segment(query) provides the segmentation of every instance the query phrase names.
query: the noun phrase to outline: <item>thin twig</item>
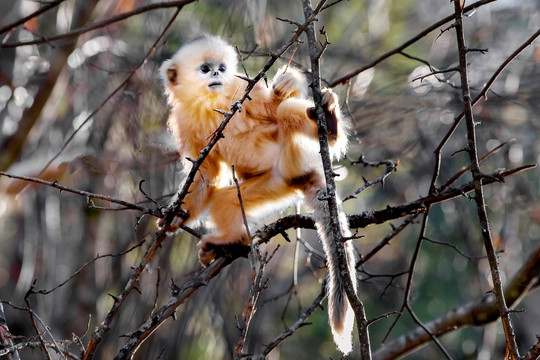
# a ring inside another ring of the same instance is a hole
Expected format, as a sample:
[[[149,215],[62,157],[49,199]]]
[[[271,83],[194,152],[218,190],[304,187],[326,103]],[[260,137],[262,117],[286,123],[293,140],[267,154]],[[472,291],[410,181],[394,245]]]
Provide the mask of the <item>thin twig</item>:
[[[475,106],[481,99],[487,100],[487,94],[493,84],[508,65],[540,36],[540,28],[509,56],[506,59],[495,71],[491,77],[486,83],[483,88],[473,101],[472,100],[471,106]],[[431,185],[430,186],[430,193],[436,192],[436,184],[439,176],[441,163],[441,155],[443,147],[445,146],[450,138],[454,133],[464,116],[464,112],[463,112],[455,118],[453,123],[448,131],[439,144],[439,145],[434,152],[435,162]]]
[[[456,35],[459,54],[459,64],[461,80],[461,86],[467,131],[468,147],[468,152],[471,164],[471,172],[474,184],[474,198],[480,223],[482,235],[490,267],[493,284],[493,290],[497,301],[505,335],[508,355],[510,360],[516,360],[520,358],[516,339],[509,315],[509,310],[506,303],[498,262],[497,255],[492,238],[485,204],[482,181],[483,176],[480,169],[477,151],[476,132],[474,119],[472,108],[468,77],[467,50],[464,37],[463,20],[463,11],[461,1],[454,0],[456,31]]]
[[[398,47],[380,56],[367,65],[341,77],[329,83],[329,87],[334,87],[341,84],[344,84],[355,76],[368,69],[374,67],[381,62],[394,55],[399,53],[411,45],[423,38],[431,32],[439,28],[443,25],[454,19],[454,15],[450,15],[433,24]],[[495,1],[497,0],[480,0],[464,8],[466,12],[470,11],[476,8]]]
[[[34,12],[20,19],[1,28],[0,29],[0,35],[11,30],[18,26],[23,24],[29,20],[37,17],[43,13],[61,4],[64,0],[55,0],[44,4],[44,5]]]
[[[119,199],[113,198],[109,196],[85,191],[68,187],[61,184],[56,180],[52,181],[48,181],[37,178],[17,175],[11,174],[6,172],[0,171],[0,176],[17,179],[48,186],[58,189],[62,192],[63,191],[75,194],[80,195],[89,199],[97,199],[124,206],[123,210],[127,209],[140,211],[144,214],[150,214],[159,217],[163,215],[157,210],[148,208],[129,202]]]
[[[322,46],[322,50],[319,50],[315,33],[314,24],[310,23],[306,30],[308,41],[311,66],[311,86],[317,119],[320,150],[326,184],[326,199],[329,211],[328,218],[332,230],[328,240],[330,247],[331,256],[335,256],[340,276],[349,302],[355,315],[359,334],[360,350],[362,359],[367,360],[371,359],[371,352],[368,328],[364,305],[356,293],[353,281],[348,267],[345,246],[339,218],[339,212],[336,197],[336,188],[328,142],[328,135],[324,111],[321,106],[322,100],[320,77],[320,57],[326,46],[327,40]],[[302,0],[305,19],[313,18],[313,11],[310,0]],[[323,0],[318,5],[318,9],[325,5]],[[323,32],[325,39],[327,35]]]
[[[491,293],[485,295],[478,299],[453,310],[442,316],[425,324],[425,327],[429,329],[429,332],[440,336],[467,326],[482,326],[498,319],[499,317],[498,307]],[[538,246],[533,253],[507,284],[504,293],[509,305],[514,306],[529,291],[533,282],[540,274],[540,246]],[[387,360],[399,358],[425,345],[430,339],[430,337],[423,328],[420,327],[401,335],[397,338],[387,342],[373,354],[375,360]],[[537,359],[536,357],[527,358],[527,360]]]
[[[112,24],[142,13],[154,10],[168,8],[180,8],[188,4],[197,1],[195,0],[180,0],[178,1],[172,1],[156,3],[142,6],[131,11],[117,15],[73,30],[69,32],[45,38],[21,42],[0,44],[0,48],[8,48],[41,44],[63,39],[70,39],[81,35],[87,32],[108,26]],[[5,26],[11,28],[13,24]],[[14,23],[15,24],[20,22],[20,20]]]
[[[37,294],[46,295],[54,291],[68,283],[71,280],[82,273],[87,267],[95,262],[100,259],[110,257],[114,258],[122,256],[132,251],[137,248],[141,247],[145,242],[144,240],[126,250],[116,254],[111,254],[97,255],[91,260],[87,262],[83,265],[81,267],[65,280],[57,285],[48,290],[33,290],[33,293]]]
[[[320,308],[323,301],[326,296],[326,287],[324,283],[321,292],[306,311],[289,327],[281,333],[268,344],[260,355],[252,357],[255,359],[266,359],[271,352],[273,350],[289,337],[293,335],[297,330],[304,326],[309,325],[306,321],[313,312],[318,308]]]

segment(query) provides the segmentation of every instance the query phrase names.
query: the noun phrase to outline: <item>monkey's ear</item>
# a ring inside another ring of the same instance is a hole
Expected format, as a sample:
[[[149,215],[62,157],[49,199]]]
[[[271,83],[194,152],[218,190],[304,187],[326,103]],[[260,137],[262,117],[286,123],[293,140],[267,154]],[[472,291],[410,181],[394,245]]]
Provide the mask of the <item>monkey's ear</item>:
[[[177,71],[175,66],[172,64],[166,69],[166,74],[167,78],[170,83],[170,84],[175,85],[177,84]]]
[[[164,85],[164,86],[173,85],[173,86],[178,84],[178,73],[176,67],[176,65],[171,58],[167,60],[161,65],[159,73],[160,73],[160,77]]]

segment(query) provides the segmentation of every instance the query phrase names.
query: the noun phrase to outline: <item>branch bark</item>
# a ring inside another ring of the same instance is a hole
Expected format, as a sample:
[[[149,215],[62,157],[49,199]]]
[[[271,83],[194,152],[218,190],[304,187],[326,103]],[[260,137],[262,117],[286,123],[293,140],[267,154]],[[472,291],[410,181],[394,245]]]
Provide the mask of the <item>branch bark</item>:
[[[398,47],[380,56],[368,64],[333,81],[327,86],[334,87],[345,83],[362,72],[375,66],[390,57],[401,52],[408,47],[423,38],[428,34],[435,30],[439,29],[443,25],[454,19],[454,15],[450,15],[440,20],[427,28]],[[495,1],[497,0],[480,0],[464,8],[464,12],[468,12],[474,10],[479,7]]]
[[[371,352],[367,318],[366,317],[364,305],[356,293],[353,283],[356,279],[352,280],[348,267],[343,235],[339,220],[339,212],[336,197],[336,188],[328,142],[327,124],[324,112],[321,106],[322,100],[320,76],[320,58],[325,49],[326,44],[324,44],[323,49],[319,51],[317,39],[315,33],[314,24],[310,23],[306,30],[308,41],[311,66],[311,86],[317,119],[320,150],[326,182],[326,196],[328,203],[330,224],[332,229],[332,234],[328,234],[331,252],[335,252],[337,260],[340,275],[342,278],[348,300],[352,307],[355,315],[359,335],[360,351],[362,359],[366,360],[371,359]],[[304,15],[306,20],[313,18],[314,14],[310,0],[302,0]],[[319,3],[319,8],[324,4],[324,0]]]
[[[496,297],[498,307],[501,318],[506,339],[507,349],[509,359],[516,360],[520,357],[516,340],[504,294],[498,261],[491,234],[488,218],[485,205],[482,180],[483,176],[480,169],[477,151],[476,134],[476,126],[472,110],[471,98],[468,80],[467,57],[468,50],[465,43],[463,24],[463,13],[462,2],[459,0],[454,0],[455,16],[455,26],[459,56],[459,71],[461,79],[461,86],[464,105],[467,132],[468,146],[468,152],[471,164],[471,170],[474,186],[474,198],[480,223],[482,235],[491,271],[493,286],[493,291]]]
[[[499,318],[498,304],[491,294],[453,310],[441,317],[425,324],[426,328],[432,333],[440,336],[445,334],[467,326],[481,326],[496,320]],[[511,306],[516,305],[528,291],[536,278],[540,275],[540,245],[522,266],[507,285],[504,291],[505,298]],[[414,351],[427,344],[431,339],[428,333],[422,327],[417,328],[390,341],[373,353],[373,358],[377,360],[385,360],[396,359]]]

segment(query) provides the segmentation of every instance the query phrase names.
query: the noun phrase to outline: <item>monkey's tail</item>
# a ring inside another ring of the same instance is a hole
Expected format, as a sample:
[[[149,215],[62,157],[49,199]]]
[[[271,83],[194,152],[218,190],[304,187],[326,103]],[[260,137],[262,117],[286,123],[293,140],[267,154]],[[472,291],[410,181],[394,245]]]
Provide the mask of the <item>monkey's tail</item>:
[[[342,276],[339,271],[336,252],[332,250],[330,242],[331,225],[329,221],[328,212],[328,205],[326,201],[321,200],[317,197],[314,201],[314,213],[317,231],[322,242],[327,259],[327,264],[329,275],[329,279],[327,288],[328,298],[328,306],[329,320],[334,340],[339,350],[344,354],[348,354],[352,349],[352,333],[354,325],[354,314],[347,297],[345,290]],[[346,241],[345,246],[348,268],[352,281],[355,293],[356,291],[356,276],[355,261],[352,243]],[[348,225],[347,220],[343,211],[339,208],[339,219],[342,232],[345,237],[351,236]],[[323,193],[319,190],[318,195]]]

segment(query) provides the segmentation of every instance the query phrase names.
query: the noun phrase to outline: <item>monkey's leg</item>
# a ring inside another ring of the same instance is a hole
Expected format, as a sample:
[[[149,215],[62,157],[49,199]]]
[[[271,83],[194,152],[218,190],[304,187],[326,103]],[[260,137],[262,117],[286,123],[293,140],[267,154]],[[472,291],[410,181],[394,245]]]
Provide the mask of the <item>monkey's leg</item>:
[[[218,172],[217,168],[212,161],[205,161],[201,167],[199,172],[197,173],[188,193],[184,199],[180,213],[176,214],[177,215],[173,221],[167,228],[167,232],[172,233],[176,232],[180,227],[184,223],[197,218],[204,210],[207,206],[210,198],[215,190],[215,182]],[[158,219],[158,227],[163,227],[163,219]],[[171,200],[169,204],[175,202],[177,198],[177,193]]]
[[[248,221],[254,218],[263,211],[263,207],[282,202],[296,194],[296,190],[285,183],[281,177],[275,176],[271,171],[245,180],[239,184],[242,204],[239,200],[237,187],[233,186],[217,189],[213,195],[210,205],[210,215],[215,224],[217,233],[203,237],[200,243],[199,260],[203,266],[208,266],[226,246],[250,245],[242,213],[243,208]]]

